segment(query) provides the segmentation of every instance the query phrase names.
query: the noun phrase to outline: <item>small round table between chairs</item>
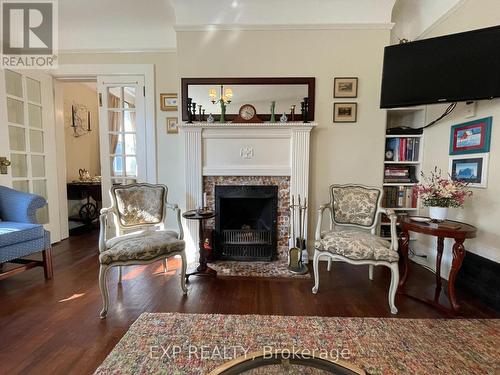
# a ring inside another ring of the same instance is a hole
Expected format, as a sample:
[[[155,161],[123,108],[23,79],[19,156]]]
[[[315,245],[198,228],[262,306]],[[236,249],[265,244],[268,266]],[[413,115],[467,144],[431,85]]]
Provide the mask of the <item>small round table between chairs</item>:
[[[460,307],[457,301],[455,290],[455,281],[466,253],[463,243],[468,239],[475,238],[477,230],[474,226],[464,223],[455,221],[447,220],[438,223],[430,222],[416,222],[407,217],[401,219],[401,252],[403,257],[404,267],[404,271],[398,287],[398,293],[404,294],[430,304],[448,313],[456,314]],[[409,232],[414,232],[437,237],[436,278],[436,283],[434,297],[432,300],[428,299],[422,299],[404,292],[404,286],[408,277],[408,269],[409,259],[408,255],[409,247]],[[451,310],[440,304],[439,300],[441,293],[441,263],[445,238],[452,238],[455,242],[452,249],[453,259],[448,281],[448,297],[451,306]]]
[[[205,210],[200,212],[197,210],[190,210],[182,214],[183,217],[188,220],[195,220],[199,221],[199,264],[196,269],[192,270],[188,270],[186,274],[186,281],[188,281],[190,276],[194,275],[201,276],[207,276],[216,277],[217,273],[214,269],[210,268],[207,264],[207,254],[204,248],[204,222],[209,219],[214,218],[216,215],[214,211]]]

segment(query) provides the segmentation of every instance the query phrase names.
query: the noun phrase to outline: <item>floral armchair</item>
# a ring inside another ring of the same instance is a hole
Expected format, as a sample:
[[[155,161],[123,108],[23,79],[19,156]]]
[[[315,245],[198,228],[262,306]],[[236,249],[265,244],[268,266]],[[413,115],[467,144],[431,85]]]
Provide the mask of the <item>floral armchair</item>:
[[[373,266],[385,266],[391,269],[391,280],[388,297],[391,314],[397,314],[397,309],[394,302],[399,278],[398,262],[399,258],[398,249],[398,239],[396,231],[396,221],[397,217],[393,210],[381,208],[382,192],[380,188],[351,184],[345,185],[334,185],[330,186],[331,199],[330,203],[321,206],[319,210],[315,238],[313,265],[315,282],[312,292],[316,294],[319,288],[319,272],[318,267],[320,258],[324,257],[328,258],[328,271],[330,271],[332,260],[345,262],[355,265],[369,265],[369,279],[373,280]],[[381,213],[385,213],[390,218],[391,240],[388,241],[376,235],[376,230]],[[328,231],[322,233],[323,214],[326,209],[330,209],[330,227]]]
[[[112,267],[119,266],[119,280],[121,284],[122,266],[148,264],[163,259],[166,268],[166,258],[176,255],[180,255],[182,260],[181,275],[181,288],[184,294],[188,293],[185,283],[186,266],[185,243],[183,239],[183,230],[180,218],[180,210],[176,204],[168,204],[167,199],[168,188],[164,185],[154,185],[141,183],[139,184],[113,186],[110,191],[112,206],[101,210],[100,220],[99,255],[100,266],[99,279],[99,285],[103,300],[103,308],[100,314],[100,318],[106,318],[109,302],[106,278],[107,271]],[[165,229],[166,215],[167,208],[175,210],[179,232]],[[112,215],[116,237],[107,240],[108,215]]]

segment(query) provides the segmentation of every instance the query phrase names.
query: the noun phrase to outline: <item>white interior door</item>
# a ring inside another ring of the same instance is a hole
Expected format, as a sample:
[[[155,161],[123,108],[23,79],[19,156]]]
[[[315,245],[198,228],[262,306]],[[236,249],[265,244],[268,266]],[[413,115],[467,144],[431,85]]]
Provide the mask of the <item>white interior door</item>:
[[[37,194],[47,198],[48,206],[38,211],[37,216],[39,222],[44,224],[45,228],[51,232],[52,243],[60,240],[60,234],[57,183],[57,174],[55,148],[55,131],[53,89],[52,76],[36,71],[22,71],[0,70],[0,156],[8,159],[11,164],[7,169],[5,174],[0,174],[0,184],[22,191]]]
[[[98,76],[97,85],[99,96],[100,152],[102,180],[102,191],[103,207],[110,207],[109,190],[112,184],[126,184],[146,181],[146,150],[144,76]]]

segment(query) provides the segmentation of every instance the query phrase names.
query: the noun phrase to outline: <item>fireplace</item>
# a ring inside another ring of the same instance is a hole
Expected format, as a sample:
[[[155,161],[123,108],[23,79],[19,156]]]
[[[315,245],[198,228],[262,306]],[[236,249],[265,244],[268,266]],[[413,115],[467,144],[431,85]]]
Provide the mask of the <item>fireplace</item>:
[[[215,189],[215,209],[217,214],[215,222],[215,255],[217,259],[226,260],[253,261],[271,261],[276,259],[277,255],[278,186],[230,185],[232,186],[217,185]]]

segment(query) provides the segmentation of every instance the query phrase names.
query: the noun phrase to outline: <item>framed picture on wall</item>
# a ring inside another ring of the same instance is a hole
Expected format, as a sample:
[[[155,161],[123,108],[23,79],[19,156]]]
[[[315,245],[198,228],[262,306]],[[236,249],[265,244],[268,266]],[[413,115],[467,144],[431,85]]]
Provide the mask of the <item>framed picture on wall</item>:
[[[177,93],[161,93],[160,96],[160,109],[163,111],[177,111],[178,109],[178,97]]]
[[[488,161],[489,153],[482,153],[484,154],[464,155],[449,158],[449,173],[453,181],[454,180],[460,180],[469,184],[470,187],[476,187],[485,188],[487,187],[488,165]]]
[[[168,134],[177,134],[179,130],[178,125],[178,121],[177,117],[169,117],[167,118],[166,119],[166,129]]]
[[[333,122],[342,123],[353,123],[357,121],[357,103],[334,103],[333,118]]]
[[[356,98],[358,89],[358,77],[335,77],[334,80],[334,98]]]
[[[450,136],[450,144],[449,155],[455,155],[468,154],[489,152],[491,135],[492,117],[488,117],[452,126]]]

